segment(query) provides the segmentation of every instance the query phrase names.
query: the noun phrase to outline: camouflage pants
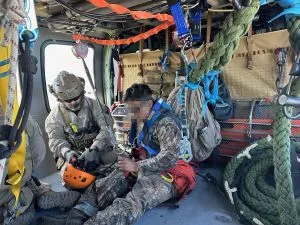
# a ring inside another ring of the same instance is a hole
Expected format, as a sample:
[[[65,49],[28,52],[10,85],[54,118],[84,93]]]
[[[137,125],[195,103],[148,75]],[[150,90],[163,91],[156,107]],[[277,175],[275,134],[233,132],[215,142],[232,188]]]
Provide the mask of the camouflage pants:
[[[124,225],[131,224],[137,220],[144,212],[162,203],[175,196],[175,190],[172,184],[164,181],[159,174],[154,174],[147,176],[139,176],[131,191],[128,192],[128,187],[123,172],[115,170],[107,177],[96,181],[96,189],[98,197],[98,202],[100,210],[96,215],[84,223],[86,225],[105,225],[109,224],[114,225]],[[121,197],[125,195],[122,199]]]

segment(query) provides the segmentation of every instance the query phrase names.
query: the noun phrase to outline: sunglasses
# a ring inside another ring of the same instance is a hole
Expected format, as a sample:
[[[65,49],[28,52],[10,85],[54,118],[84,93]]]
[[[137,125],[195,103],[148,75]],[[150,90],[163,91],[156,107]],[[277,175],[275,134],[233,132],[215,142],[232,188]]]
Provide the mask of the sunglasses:
[[[63,102],[70,103],[73,101],[77,101],[80,97],[81,99],[82,94],[72,99],[67,100],[63,100],[65,101]]]

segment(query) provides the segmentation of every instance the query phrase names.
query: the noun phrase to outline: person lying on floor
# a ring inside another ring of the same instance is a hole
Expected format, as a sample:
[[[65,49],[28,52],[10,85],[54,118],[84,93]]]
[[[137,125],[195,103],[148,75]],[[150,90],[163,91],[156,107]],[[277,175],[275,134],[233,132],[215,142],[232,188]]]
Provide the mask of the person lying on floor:
[[[39,224],[44,225],[83,225],[105,225],[110,224],[123,225],[132,224],[148,210],[172,198],[179,197],[194,187],[188,184],[195,182],[195,175],[193,170],[190,166],[179,159],[179,144],[181,136],[180,126],[180,121],[174,114],[168,104],[160,99],[156,101],[152,99],[152,90],[146,84],[135,84],[126,90],[125,101],[127,103],[129,112],[134,122],[131,130],[132,140],[137,140],[137,147],[133,158],[119,156],[117,166],[119,167],[106,177],[98,179],[87,189],[78,202],[68,213],[62,215],[46,216],[39,218]],[[180,191],[176,189],[176,185],[172,180],[172,173],[180,166],[190,172],[191,180],[185,179],[186,188]]]

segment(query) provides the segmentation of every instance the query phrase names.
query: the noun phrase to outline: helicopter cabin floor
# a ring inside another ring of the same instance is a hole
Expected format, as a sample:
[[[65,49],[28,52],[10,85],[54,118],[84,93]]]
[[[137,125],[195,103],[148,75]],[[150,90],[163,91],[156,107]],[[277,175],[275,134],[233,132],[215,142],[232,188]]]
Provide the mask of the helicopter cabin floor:
[[[178,202],[178,208],[173,208],[174,204],[163,204],[145,213],[134,225],[187,225],[240,225],[233,207],[222,191],[216,186],[209,182],[201,176],[197,175],[197,184],[194,190],[182,200]],[[42,179],[42,181],[52,184],[54,190],[59,191],[65,190],[60,181],[59,173],[56,173]],[[223,168],[204,168],[199,170],[201,174],[210,173],[216,178],[218,184],[221,185],[222,174]],[[44,215],[40,211],[36,216]],[[51,213],[58,213],[54,211]]]

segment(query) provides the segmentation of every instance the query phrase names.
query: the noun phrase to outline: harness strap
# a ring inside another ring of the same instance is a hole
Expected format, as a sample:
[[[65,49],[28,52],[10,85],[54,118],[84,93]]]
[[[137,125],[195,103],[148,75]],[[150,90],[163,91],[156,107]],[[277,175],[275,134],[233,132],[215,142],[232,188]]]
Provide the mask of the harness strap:
[[[151,127],[152,127],[161,114],[159,111],[162,108],[160,107],[165,107],[170,108],[170,106],[161,99],[159,99],[154,105],[149,115],[147,120],[144,124],[144,126],[142,130],[139,134],[137,139],[138,143],[138,145],[143,147],[148,152],[151,157],[156,156],[158,153],[158,151],[148,146],[143,143],[143,140],[145,136],[145,132]]]
[[[129,38],[124,39],[112,40],[105,40],[101,39],[93,38],[79,34],[76,34],[72,36],[74,40],[84,40],[93,42],[102,45],[116,45],[129,44],[137,42],[140,40],[146,39],[153,35],[154,35],[163,30],[174,24],[174,21],[172,16],[167,14],[154,14],[144,11],[132,11],[125,7],[117,4],[111,4],[107,2],[104,0],[89,0],[90,3],[99,8],[109,8],[114,12],[120,15],[121,14],[129,14],[136,20],[155,19],[159,21],[164,22],[163,23],[145,32]]]
[[[205,115],[206,117],[207,104],[210,103],[214,105],[217,101],[221,101],[222,104],[224,104],[224,102],[218,95],[218,88],[219,90],[218,81],[218,76],[220,71],[211,70],[213,71],[209,71],[209,73],[205,76],[203,77],[204,89],[204,95],[206,100],[204,101],[202,109],[202,114],[205,119]],[[213,86],[212,93],[210,90],[211,83]]]
[[[2,67],[4,68],[0,70],[2,70],[0,73],[0,78],[4,77],[8,75],[9,75],[9,69],[10,59],[5,59],[1,61],[0,62],[0,67]]]
[[[66,110],[61,108],[61,104],[60,103],[58,109],[60,113],[62,116],[63,121],[67,126],[68,124],[73,133],[75,133],[79,132],[79,130],[78,125],[71,122],[69,115]],[[88,105],[92,116],[93,116],[92,110],[92,106],[90,106],[94,103],[90,102],[89,101],[89,100],[84,97],[84,101],[86,101]]]
[[[26,148],[25,136],[22,132],[18,147],[14,153],[9,158],[4,158],[0,160],[0,188],[4,182],[4,181],[10,185],[11,192],[12,192],[16,199],[15,204],[17,205],[20,193],[21,186],[21,182],[25,169],[24,164],[25,160]],[[0,67],[0,72],[2,75],[0,78],[0,108],[3,109],[3,112],[1,120],[1,125],[5,124],[9,125],[6,120],[7,116],[4,117],[5,113],[4,113],[10,103],[11,113],[10,118],[12,118],[11,124],[15,119],[17,115],[18,109],[18,105],[15,91],[14,87],[10,87],[14,92],[10,94],[13,98],[12,102],[7,100],[11,98],[9,96],[9,83],[11,72],[11,68],[12,64],[11,63],[4,66]],[[12,51],[10,43],[7,47],[0,47],[0,59],[7,59],[11,58]],[[9,152],[9,148],[7,148],[5,152],[1,153]],[[5,76],[3,72],[7,72]],[[6,174],[8,178],[6,181]],[[4,32],[4,30],[1,31]],[[8,130],[5,131],[8,132]]]
[[[62,116],[62,118],[65,124],[69,126],[72,132],[74,133],[78,132],[78,126],[74,125],[76,124],[71,123],[71,121],[67,112],[65,112],[67,111],[63,109],[62,110],[61,105],[59,105],[58,109],[60,113]]]
[[[148,152],[151,157],[156,156],[159,152],[158,150],[154,149],[149,146],[144,144],[143,141],[145,137],[145,133],[149,132],[149,130],[159,118],[161,115],[160,109],[163,108],[170,110],[172,109],[167,103],[160,98],[154,105],[150,113],[146,122],[145,122],[142,130],[138,135],[137,141],[138,145],[139,146],[143,147]]]

